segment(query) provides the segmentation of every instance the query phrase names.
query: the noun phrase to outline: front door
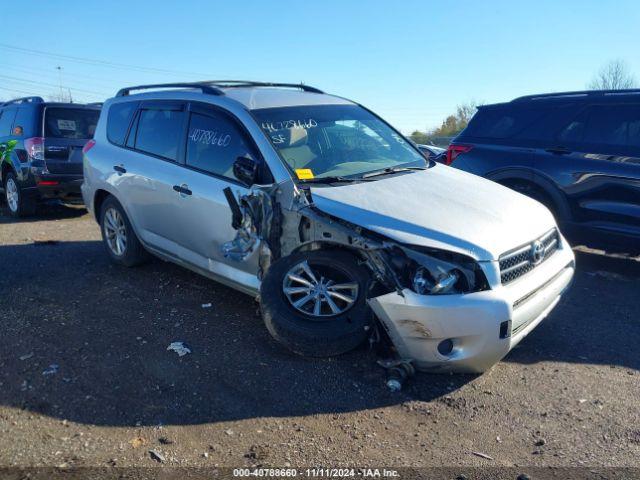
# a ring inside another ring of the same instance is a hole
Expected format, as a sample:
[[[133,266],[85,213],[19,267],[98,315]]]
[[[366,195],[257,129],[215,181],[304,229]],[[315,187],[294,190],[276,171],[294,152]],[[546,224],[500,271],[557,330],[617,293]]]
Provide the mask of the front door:
[[[256,287],[259,283],[256,276],[258,268],[256,251],[244,260],[235,260],[224,257],[222,249],[224,244],[234,239],[237,231],[231,227],[232,214],[223,191],[229,186],[236,197],[247,193],[249,189],[235,178],[232,165],[239,156],[250,156],[260,162],[260,156],[253,142],[236,119],[229,114],[215,107],[193,104],[190,107],[184,160],[177,182],[181,191],[174,196],[179,214],[175,220],[180,227],[175,232],[175,241],[188,249],[188,261],[216,274],[241,284]]]

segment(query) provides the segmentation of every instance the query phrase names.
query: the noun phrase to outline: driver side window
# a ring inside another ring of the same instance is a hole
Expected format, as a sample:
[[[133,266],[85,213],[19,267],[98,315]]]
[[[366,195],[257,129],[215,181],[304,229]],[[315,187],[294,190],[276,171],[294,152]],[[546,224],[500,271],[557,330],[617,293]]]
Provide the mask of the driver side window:
[[[191,112],[187,136],[186,165],[201,171],[228,178],[235,181],[239,181],[233,173],[233,165],[238,157],[245,156],[258,160],[253,144],[242,129],[238,126],[234,120],[222,113],[213,111],[205,113]]]

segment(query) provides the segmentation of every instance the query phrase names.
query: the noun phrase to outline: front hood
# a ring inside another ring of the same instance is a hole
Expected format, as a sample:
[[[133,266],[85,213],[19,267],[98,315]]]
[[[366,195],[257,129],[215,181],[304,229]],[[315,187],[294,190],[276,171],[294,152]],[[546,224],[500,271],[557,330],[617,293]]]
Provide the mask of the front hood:
[[[333,187],[311,186],[311,194],[314,205],[321,211],[383,235],[397,242],[454,251],[468,255],[479,261],[497,260],[502,253],[532,241],[555,226],[555,222],[549,210],[534,200],[488,180],[450,167],[438,164],[426,170],[394,175],[374,181],[348,184]]]

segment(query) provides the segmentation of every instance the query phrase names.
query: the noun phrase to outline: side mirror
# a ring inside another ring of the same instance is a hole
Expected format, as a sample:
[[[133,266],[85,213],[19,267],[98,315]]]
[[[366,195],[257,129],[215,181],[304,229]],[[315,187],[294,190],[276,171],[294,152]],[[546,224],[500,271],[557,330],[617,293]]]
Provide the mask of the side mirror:
[[[253,185],[258,180],[258,163],[254,159],[247,156],[240,156],[235,161],[233,165],[233,173],[236,178],[247,186]]]

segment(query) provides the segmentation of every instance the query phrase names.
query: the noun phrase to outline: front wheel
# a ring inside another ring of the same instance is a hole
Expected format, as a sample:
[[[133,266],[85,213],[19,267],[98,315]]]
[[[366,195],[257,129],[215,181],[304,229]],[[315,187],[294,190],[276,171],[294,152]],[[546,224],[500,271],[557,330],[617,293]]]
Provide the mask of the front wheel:
[[[104,202],[101,209],[100,222],[103,242],[108,253],[115,262],[128,267],[132,267],[143,263],[147,258],[146,252],[138,239],[124,210],[118,201],[113,197],[108,197]]]
[[[345,251],[333,250],[319,250],[299,253],[280,259],[271,266],[261,285],[261,311],[266,326],[273,337],[291,351],[305,356],[322,357],[337,355],[351,350],[359,345],[366,339],[373,316],[366,302],[371,279],[369,271],[359,263],[356,257]]]

